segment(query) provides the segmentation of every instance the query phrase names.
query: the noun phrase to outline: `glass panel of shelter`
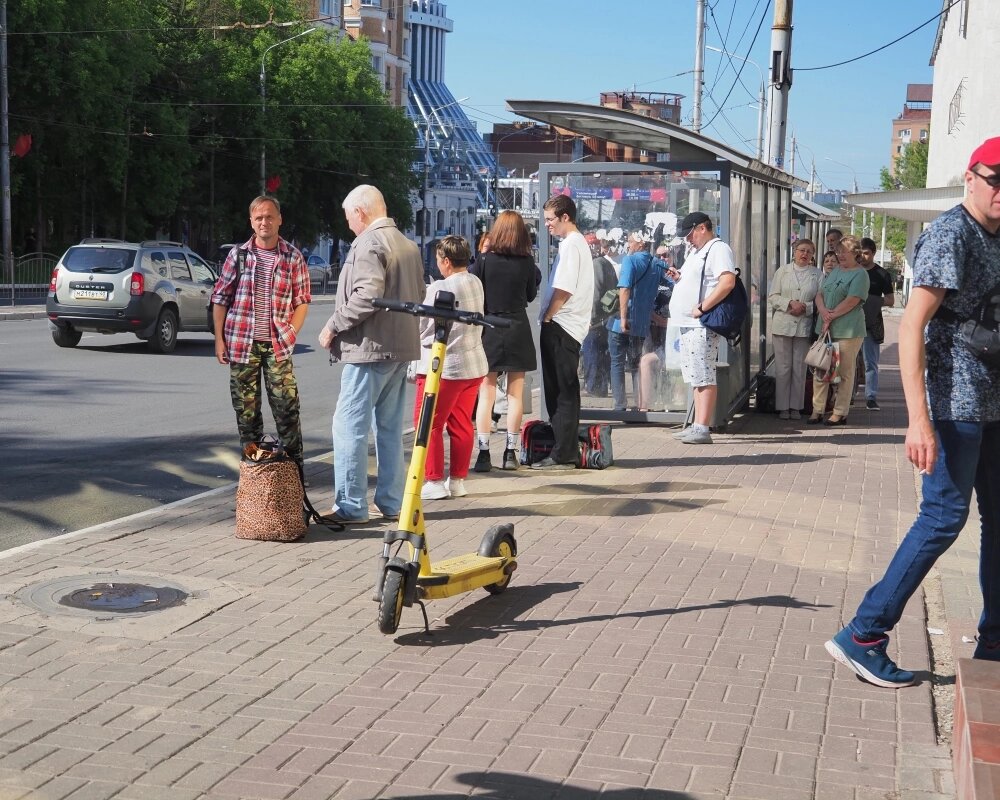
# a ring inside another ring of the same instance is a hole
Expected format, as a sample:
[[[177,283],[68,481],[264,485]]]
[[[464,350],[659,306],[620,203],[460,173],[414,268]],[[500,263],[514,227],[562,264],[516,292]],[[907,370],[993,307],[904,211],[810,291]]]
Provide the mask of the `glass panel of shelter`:
[[[581,350],[580,369],[582,419],[648,419],[652,421],[682,421],[687,417],[691,395],[680,374],[679,329],[670,324],[668,306],[672,288],[664,273],[667,263],[682,268],[687,248],[676,232],[680,219],[693,210],[708,214],[721,234],[729,218],[728,208],[724,208],[723,172],[716,170],[647,167],[641,171],[621,171],[622,164],[600,165],[596,168],[575,164],[576,170],[556,171],[557,165],[547,165],[540,171],[545,195],[568,194],[577,205],[577,226],[588,242],[595,259],[605,256],[619,275],[623,258],[627,255],[629,233],[642,233],[651,254],[661,245],[667,245],[666,264],[658,259],[653,264],[661,274],[659,289],[652,301],[655,314],[638,352],[625,369],[625,409],[616,409],[611,393],[608,337],[609,317],[596,302],[590,332]],[[549,240],[547,250],[539,253],[544,280],[541,295],[548,283],[559,243]],[[723,342],[720,352],[720,366],[723,370],[737,355]]]

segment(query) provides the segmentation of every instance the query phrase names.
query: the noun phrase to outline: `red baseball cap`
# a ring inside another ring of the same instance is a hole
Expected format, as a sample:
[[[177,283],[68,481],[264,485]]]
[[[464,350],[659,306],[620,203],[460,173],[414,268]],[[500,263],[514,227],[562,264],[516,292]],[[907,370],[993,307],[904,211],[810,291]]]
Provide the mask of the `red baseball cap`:
[[[981,163],[990,166],[1000,165],[1000,137],[995,137],[985,140],[972,154],[967,169],[971,170],[976,164]]]

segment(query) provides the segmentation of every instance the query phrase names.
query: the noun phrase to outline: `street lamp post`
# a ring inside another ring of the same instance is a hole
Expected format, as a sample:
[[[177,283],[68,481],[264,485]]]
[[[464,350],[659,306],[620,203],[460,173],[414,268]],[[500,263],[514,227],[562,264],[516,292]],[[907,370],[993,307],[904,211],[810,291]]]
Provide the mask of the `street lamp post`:
[[[859,189],[856,171],[849,165],[826,156],[825,159],[848,169],[852,173],[853,179],[853,193],[857,194]],[[851,235],[855,234],[856,228],[855,209],[852,205],[851,210]]]
[[[858,194],[859,188],[856,171],[849,165],[829,157],[825,157],[825,160],[827,160],[844,167],[851,172],[853,179],[853,192]]]
[[[755,67],[758,71],[760,75],[758,106],[757,146],[756,157],[759,162],[763,157],[763,134],[766,111],[766,83],[763,71],[755,62],[748,58],[745,58],[716,47],[706,45],[706,49],[717,52],[732,58],[736,58]]]
[[[315,28],[311,27],[308,29],[288,38],[271,45],[264,50],[261,59],[261,65],[259,77],[260,91],[262,106],[262,122],[266,113],[266,94],[265,63],[267,54],[273,49],[279,46],[316,30]],[[261,195],[266,194],[266,138],[262,130],[260,161],[260,169]]]

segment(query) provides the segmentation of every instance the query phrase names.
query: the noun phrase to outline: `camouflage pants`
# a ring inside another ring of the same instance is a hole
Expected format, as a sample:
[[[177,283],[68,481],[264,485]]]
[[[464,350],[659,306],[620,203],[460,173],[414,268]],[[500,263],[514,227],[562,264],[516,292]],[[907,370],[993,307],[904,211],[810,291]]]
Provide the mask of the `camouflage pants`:
[[[230,364],[230,384],[232,404],[236,413],[241,446],[260,440],[264,434],[261,400],[260,376],[262,372],[269,403],[275,422],[278,436],[289,456],[301,461],[303,453],[303,445],[299,411],[300,407],[298,390],[291,357],[280,362],[275,359],[272,343],[255,341],[251,346],[248,364]]]

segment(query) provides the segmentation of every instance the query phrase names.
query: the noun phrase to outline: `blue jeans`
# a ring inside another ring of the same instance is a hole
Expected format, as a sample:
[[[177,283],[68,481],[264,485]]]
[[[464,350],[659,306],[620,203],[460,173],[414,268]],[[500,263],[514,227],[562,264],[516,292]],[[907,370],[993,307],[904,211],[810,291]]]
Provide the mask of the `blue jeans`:
[[[611,386],[615,410],[624,410],[627,406],[627,395],[625,387],[625,375],[626,369],[632,374],[634,390],[637,396],[639,387],[638,372],[638,367],[642,352],[644,337],[634,336],[627,333],[621,333],[608,330],[608,344],[611,360]]]
[[[406,362],[392,361],[366,364],[344,364],[339,395],[332,422],[334,477],[334,507],[342,516],[353,519],[363,519],[368,517],[367,491],[368,477],[368,434],[370,429],[375,432],[377,476],[374,500],[376,506],[386,514],[397,514],[401,509],[405,477],[402,436],[403,429]]]
[[[898,623],[906,604],[936,561],[957,538],[968,517],[972,491],[975,487],[982,527],[981,536],[980,580],[984,603],[979,629],[981,639],[991,643],[1000,642],[1000,422],[981,423],[942,420],[933,422],[937,435],[939,451],[933,472],[922,479],[922,500],[917,518],[899,546],[882,579],[868,590],[849,626],[858,639],[870,641],[880,638]]]
[[[610,360],[608,348],[608,330],[602,326],[591,328],[582,344],[582,353],[584,376],[584,387],[590,395],[604,396],[607,394],[610,368]]]
[[[862,349],[865,367],[865,392],[866,400],[873,400],[877,398],[878,386],[878,375],[880,352],[880,343],[874,340],[871,335],[866,335],[863,341]]]

